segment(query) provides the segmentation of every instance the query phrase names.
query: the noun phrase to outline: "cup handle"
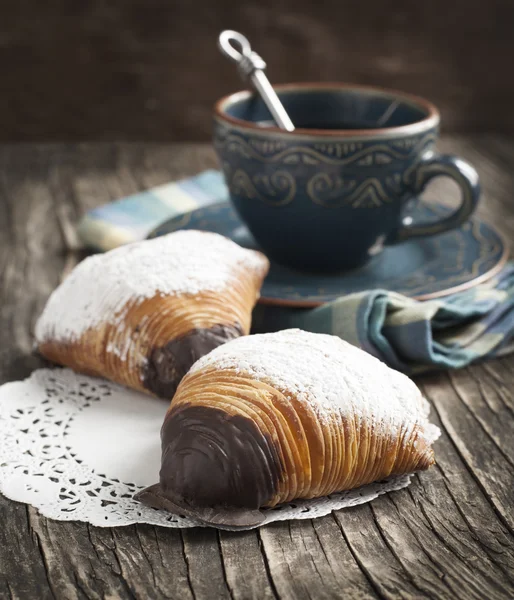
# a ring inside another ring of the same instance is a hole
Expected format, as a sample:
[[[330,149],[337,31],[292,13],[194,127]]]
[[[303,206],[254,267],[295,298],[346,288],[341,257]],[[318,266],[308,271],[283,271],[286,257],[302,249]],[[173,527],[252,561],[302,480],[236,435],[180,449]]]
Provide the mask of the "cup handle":
[[[422,157],[408,176],[410,187],[414,194],[420,194],[431,180],[437,177],[450,177],[459,185],[461,192],[461,204],[453,213],[438,221],[429,223],[414,223],[404,224],[388,238],[386,244],[394,244],[415,237],[421,237],[435,235],[456,228],[468,219],[476,209],[480,195],[479,177],[476,171],[470,164],[458,157],[451,155],[445,155],[429,152]]]

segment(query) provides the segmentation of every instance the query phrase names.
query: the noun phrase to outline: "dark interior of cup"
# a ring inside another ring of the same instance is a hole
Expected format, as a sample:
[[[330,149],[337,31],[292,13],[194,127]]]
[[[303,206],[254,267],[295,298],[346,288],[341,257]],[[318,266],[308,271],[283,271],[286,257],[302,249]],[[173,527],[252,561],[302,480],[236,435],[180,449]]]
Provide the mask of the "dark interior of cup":
[[[333,88],[329,89],[300,88],[296,89],[277,90],[278,95],[296,128],[315,129],[337,129],[342,130],[388,128],[413,124],[426,118],[429,113],[427,108],[399,95],[378,90],[367,90],[363,88]],[[269,110],[259,96],[254,95],[221,107],[227,115],[263,126],[275,125]]]

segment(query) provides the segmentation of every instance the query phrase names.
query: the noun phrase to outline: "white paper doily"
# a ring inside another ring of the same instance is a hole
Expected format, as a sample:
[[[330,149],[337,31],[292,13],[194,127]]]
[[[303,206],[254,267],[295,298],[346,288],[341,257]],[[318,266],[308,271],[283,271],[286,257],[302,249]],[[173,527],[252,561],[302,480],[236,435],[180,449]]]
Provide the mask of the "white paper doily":
[[[150,397],[106,381],[76,374],[68,369],[42,369],[35,372],[25,381],[8,383],[0,387],[0,491],[9,498],[32,505],[47,517],[58,520],[79,520],[98,526],[118,526],[140,523],[181,528],[199,526],[194,520],[147,507],[134,500],[133,495],[142,488],[157,482],[160,463],[160,430],[169,402]],[[267,510],[267,518],[264,524],[280,520],[313,518],[327,514],[334,510],[367,502],[386,492],[400,489],[410,484],[410,476],[404,476],[314,500],[298,501]]]

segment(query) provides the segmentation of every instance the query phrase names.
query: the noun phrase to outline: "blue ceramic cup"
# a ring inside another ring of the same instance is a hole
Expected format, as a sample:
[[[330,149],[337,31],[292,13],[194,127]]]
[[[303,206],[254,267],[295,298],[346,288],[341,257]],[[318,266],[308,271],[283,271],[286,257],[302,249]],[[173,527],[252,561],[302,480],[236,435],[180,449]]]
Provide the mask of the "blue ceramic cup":
[[[359,267],[384,245],[395,244],[413,237],[436,235],[461,225],[475,210],[480,195],[478,177],[473,167],[458,157],[440,154],[433,148],[438,136],[439,114],[436,108],[426,100],[402,93],[361,86],[319,83],[282,85],[275,88],[296,129],[288,133],[274,126],[271,115],[260,98],[248,91],[239,92],[219,100],[214,109],[214,146],[223,169],[233,205],[261,248],[273,259],[282,264],[306,271],[333,271]],[[451,177],[461,189],[461,205],[451,214],[436,222],[417,223],[405,216],[406,204],[416,200],[430,180],[440,176]]]

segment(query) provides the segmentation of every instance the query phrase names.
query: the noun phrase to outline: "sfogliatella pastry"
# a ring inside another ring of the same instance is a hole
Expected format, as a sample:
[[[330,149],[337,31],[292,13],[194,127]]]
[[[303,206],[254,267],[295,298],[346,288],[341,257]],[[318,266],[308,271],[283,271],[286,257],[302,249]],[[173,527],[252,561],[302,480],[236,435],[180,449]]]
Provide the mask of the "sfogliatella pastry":
[[[124,246],[104,254],[92,256],[81,262],[53,293],[36,325],[36,341],[39,352],[50,360],[84,373],[104,377],[133,388],[171,399],[182,377],[196,360],[216,347],[232,339],[249,333],[252,312],[269,265],[265,256],[258,252],[242,248],[219,234],[191,230],[177,232],[154,239]]]
[[[429,406],[414,383],[402,374],[389,368],[374,357],[334,336],[310,333],[299,330],[287,330],[276,333],[250,336],[229,342],[196,362],[181,383],[167,413],[162,429],[162,463],[159,483],[139,493],[137,498],[146,504],[195,517],[208,525],[251,526],[261,523],[264,517],[258,509],[301,498],[310,499],[361,486],[397,474],[404,474],[427,469],[435,462],[432,445],[440,430],[428,422]]]

